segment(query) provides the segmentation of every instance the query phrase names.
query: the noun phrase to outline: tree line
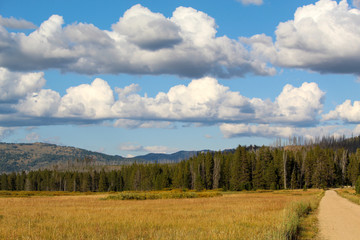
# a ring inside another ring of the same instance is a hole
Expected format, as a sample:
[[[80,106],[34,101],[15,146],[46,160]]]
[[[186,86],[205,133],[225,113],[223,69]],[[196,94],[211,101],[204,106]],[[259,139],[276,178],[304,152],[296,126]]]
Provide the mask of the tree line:
[[[159,190],[169,188],[178,188],[199,190],[208,189],[219,189],[235,191],[263,189],[272,189],[321,188],[348,185],[354,185],[360,173],[360,149],[351,152],[343,148],[325,148],[318,146],[300,146],[248,148],[241,146],[237,147],[233,152],[205,152],[178,163],[166,164],[151,163],[145,164],[134,163],[130,165],[124,165],[115,170],[69,170],[65,171],[57,170],[42,170],[4,174],[0,175],[0,190],[55,191],[80,191],[84,192],[91,191],[95,192],[141,190]]]

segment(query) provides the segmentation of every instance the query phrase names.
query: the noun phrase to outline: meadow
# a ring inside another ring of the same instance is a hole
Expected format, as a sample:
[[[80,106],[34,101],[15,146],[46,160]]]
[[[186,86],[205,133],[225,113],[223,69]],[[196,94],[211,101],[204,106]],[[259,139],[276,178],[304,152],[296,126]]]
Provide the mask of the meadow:
[[[29,197],[19,197],[9,196],[0,198],[0,239],[289,239],[296,233],[302,216],[317,207],[323,190],[311,190],[306,191],[293,190],[254,192],[224,192],[217,196],[209,198],[192,198],[141,200],[117,200],[111,199],[105,200],[110,194],[75,195],[55,196],[37,195]]]
[[[348,199],[349,200],[355,203],[360,205],[360,195],[358,194],[356,194],[355,189],[351,188],[343,188],[341,189],[336,189],[335,191],[341,196]]]

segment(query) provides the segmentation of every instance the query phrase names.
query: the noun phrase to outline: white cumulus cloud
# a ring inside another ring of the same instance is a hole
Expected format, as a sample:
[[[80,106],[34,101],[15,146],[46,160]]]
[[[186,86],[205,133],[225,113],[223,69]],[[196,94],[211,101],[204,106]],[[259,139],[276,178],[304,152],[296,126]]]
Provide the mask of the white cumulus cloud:
[[[273,138],[277,137],[282,138],[286,138],[296,136],[304,137],[306,139],[310,139],[314,140],[315,137],[331,136],[340,137],[344,135],[349,136],[353,134],[358,134],[360,127],[358,126],[352,130],[342,126],[334,125],[320,126],[304,128],[306,127],[298,127],[277,125],[265,124],[229,124],[225,123],[220,125],[220,129],[223,134],[226,138],[230,138],[248,136],[253,136],[269,138]]]
[[[63,96],[54,90],[41,88],[45,82],[42,73],[24,73],[12,72],[1,68],[3,75],[15,77],[19,86],[16,90],[21,90],[4,98],[7,102],[0,103],[0,126],[6,127],[50,125],[55,124],[87,124],[110,121],[111,126],[125,128],[175,128],[177,122],[200,125],[221,125],[221,129],[225,136],[238,136],[243,134],[262,135],[291,135],[296,128],[313,127],[317,125],[322,111],[325,93],[320,89],[316,83],[304,83],[298,87],[286,84],[274,101],[257,98],[249,98],[219,83],[217,79],[210,77],[194,79],[186,85],[177,85],[172,87],[166,92],[160,92],[153,97],[139,95],[140,85],[134,84],[120,88],[112,89],[105,80],[98,78],[94,79],[92,83],[70,87]],[[340,112],[353,112],[359,103],[355,102],[353,107],[349,102],[345,110],[336,109]],[[5,93],[10,93],[15,90],[11,84],[4,84],[1,90]],[[29,91],[22,90],[20,86],[27,84]],[[337,116],[326,117],[333,120]],[[142,148],[145,152],[150,149]],[[234,129],[233,134],[229,134]]]
[[[346,122],[356,123],[360,123],[360,101],[354,101],[352,105],[351,100],[346,100],[345,102],[339,105],[333,110],[328,113],[323,115],[323,120],[342,120]]]
[[[29,116],[48,117],[53,117],[57,112],[59,107],[60,101],[60,97],[59,93],[49,89],[43,89],[38,92],[27,96],[25,99],[21,99],[17,105],[16,104],[16,109],[21,113]]]
[[[289,84],[286,85],[281,93],[276,100],[277,110],[276,115],[280,117],[285,119],[290,122],[297,122],[297,121],[313,123],[316,118],[322,111],[325,93],[319,88],[317,84],[313,82],[311,83],[304,82],[301,87],[297,88]]]
[[[115,32],[125,36],[128,41],[134,43],[141,48],[152,50],[157,50],[163,48],[170,48],[182,41],[182,39],[179,34],[180,32],[178,25],[167,19],[160,13],[153,13],[148,9],[138,4],[129,9],[119,21],[119,22],[113,25],[112,27]]]
[[[90,118],[93,119],[105,118],[110,117],[111,108],[114,103],[114,98],[113,91],[110,87],[107,82],[97,77],[91,84],[84,84],[67,89],[67,94],[61,98],[61,100],[58,113],[56,115],[60,117]]]
[[[28,73],[12,72],[5,68],[0,67],[0,102],[7,102],[18,101],[18,99],[25,97],[28,93],[32,93],[40,90],[44,86],[46,81],[44,78],[44,73],[40,72],[36,73]]]
[[[140,5],[135,5],[124,13],[118,22],[114,23],[111,31],[98,29],[94,24],[78,23],[64,26],[63,16],[53,15],[29,35],[20,32],[8,32],[5,28],[0,28],[0,47],[4,50],[0,52],[0,65],[14,71],[28,71],[52,69],[57,69],[63,72],[74,72],[84,74],[116,74],[120,73],[133,74],[170,74],[189,77],[216,76],[225,78],[236,77],[242,77],[247,74],[264,75],[275,75],[275,69],[267,66],[266,62],[253,58],[240,41],[223,36],[216,36],[217,31],[214,19],[205,13],[189,7],[179,7],[173,13],[172,17],[167,18],[160,13],[155,13]]]
[[[275,65],[284,67],[308,69],[323,73],[347,73],[359,75],[360,71],[359,64],[360,66],[360,30],[358,26],[360,25],[360,10],[350,7],[346,0],[342,0],[339,2],[331,0],[320,0],[314,4],[306,5],[297,9],[294,15],[294,19],[281,23],[277,26],[275,43],[272,43],[272,39],[264,34],[256,35],[248,39],[240,38],[243,42],[251,45],[253,57],[264,60],[266,59]]]
[[[48,125],[51,120],[58,124],[71,121],[90,122],[109,120],[115,120],[114,127],[137,128],[171,128],[175,126],[170,122],[182,122],[203,124],[232,123],[258,123],[262,124],[275,123],[294,125],[315,125],[322,110],[325,92],[321,91],[316,83],[304,83],[298,87],[287,84],[274,102],[257,98],[249,98],[219,83],[217,79],[208,77],[193,80],[187,85],[175,85],[166,92],[160,92],[154,97],[142,96],[137,92],[141,89],[137,84],[132,84],[123,88],[117,88],[113,90],[105,80],[97,78],[90,84],[84,84],[68,88],[64,97],[57,92],[50,89],[38,89],[34,86],[28,93],[22,92],[14,103],[6,106],[16,112],[8,112],[0,108],[0,113],[3,117],[0,122],[5,119],[10,124],[9,119],[14,118],[13,123],[17,124],[16,117],[25,124],[32,124],[32,120],[40,121],[41,125],[41,118],[45,118]],[[9,86],[1,90],[8,92],[13,86]],[[19,74],[19,79],[30,74]],[[37,83],[38,78],[34,78],[33,82]],[[41,73],[39,78],[43,79]]]

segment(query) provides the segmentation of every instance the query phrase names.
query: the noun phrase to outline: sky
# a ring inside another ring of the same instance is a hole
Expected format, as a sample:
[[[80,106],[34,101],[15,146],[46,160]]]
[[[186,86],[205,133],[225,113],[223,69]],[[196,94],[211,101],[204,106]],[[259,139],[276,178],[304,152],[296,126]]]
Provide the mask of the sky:
[[[250,144],[269,145],[279,138],[286,139],[293,136],[302,136],[308,139],[325,136],[351,136],[360,134],[360,1],[304,0],[297,1],[279,0],[229,0],[219,1],[189,0],[167,1],[163,0],[125,1],[13,0],[0,2],[0,141],[14,143],[43,142],[77,147],[113,155],[134,156],[150,153],[171,153],[181,150],[222,150]]]

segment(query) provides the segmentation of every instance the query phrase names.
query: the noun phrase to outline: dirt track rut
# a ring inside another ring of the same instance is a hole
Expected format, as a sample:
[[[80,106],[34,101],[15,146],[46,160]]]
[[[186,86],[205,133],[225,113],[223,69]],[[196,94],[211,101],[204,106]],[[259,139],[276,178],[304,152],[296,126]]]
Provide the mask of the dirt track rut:
[[[350,240],[354,239],[359,240],[360,238],[360,206],[353,203],[348,200],[341,197],[333,190],[328,190],[323,198],[320,203],[319,209],[319,213],[318,220],[319,218],[320,235],[321,239],[332,240]]]

